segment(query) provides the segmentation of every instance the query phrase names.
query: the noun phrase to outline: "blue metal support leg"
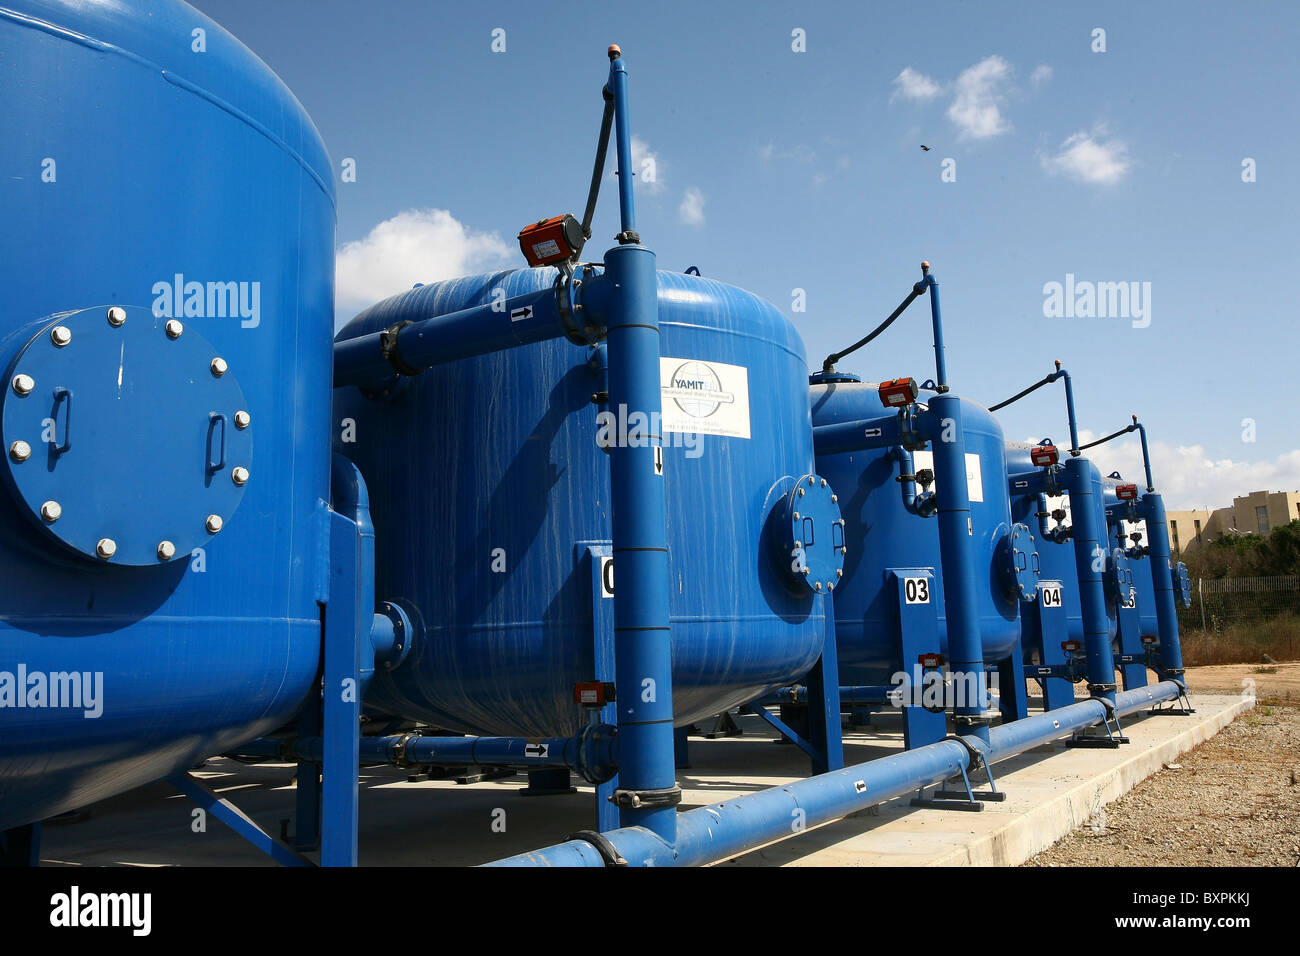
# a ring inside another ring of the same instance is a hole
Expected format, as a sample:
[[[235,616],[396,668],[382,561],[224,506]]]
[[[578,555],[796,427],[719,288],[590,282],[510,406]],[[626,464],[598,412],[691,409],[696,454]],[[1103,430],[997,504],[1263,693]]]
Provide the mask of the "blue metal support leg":
[[[928,568],[909,569],[891,569],[889,574],[893,579],[901,640],[902,665],[906,673],[919,676],[921,681],[910,681],[906,688],[902,709],[905,746],[909,751],[942,740],[947,735],[947,720],[945,710],[945,695],[941,687],[930,691],[929,697],[937,697],[936,706],[924,707],[927,686],[942,679],[941,671],[923,672],[919,660],[922,655],[938,655],[940,651],[937,622],[937,606],[934,600],[934,573]]]
[[[823,652],[817,663],[807,676],[809,741],[816,752],[812,762],[812,772],[817,775],[844,767],[837,649],[832,595],[828,594],[821,599],[826,622]]]

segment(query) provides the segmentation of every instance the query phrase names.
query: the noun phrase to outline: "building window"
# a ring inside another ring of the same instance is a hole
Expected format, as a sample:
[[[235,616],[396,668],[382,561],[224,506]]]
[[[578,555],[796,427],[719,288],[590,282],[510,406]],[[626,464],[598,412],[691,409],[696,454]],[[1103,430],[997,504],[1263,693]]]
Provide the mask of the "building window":
[[[1201,521],[1197,518],[1194,522],[1194,528],[1195,538],[1198,542],[1201,540],[1202,528]]]
[[[1180,548],[1178,530],[1176,523],[1170,523],[1170,530],[1172,534],[1172,542],[1174,551],[1176,555],[1180,553]]]
[[[1259,534],[1265,535],[1269,533],[1269,524],[1266,506],[1259,506],[1255,508]]]

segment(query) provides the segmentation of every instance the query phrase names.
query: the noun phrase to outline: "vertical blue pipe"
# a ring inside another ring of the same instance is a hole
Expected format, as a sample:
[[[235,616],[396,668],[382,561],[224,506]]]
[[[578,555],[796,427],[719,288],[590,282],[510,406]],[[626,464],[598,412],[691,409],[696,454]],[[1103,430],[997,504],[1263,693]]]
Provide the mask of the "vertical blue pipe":
[[[1146,433],[1144,425],[1136,421],[1136,416],[1134,416],[1134,424],[1139,432],[1143,457],[1147,492],[1154,492],[1154,487],[1151,469],[1150,458]],[[1163,514],[1163,506],[1161,503],[1161,511]]]
[[[621,803],[620,824],[649,828],[670,844],[676,840],[676,788],[669,615],[669,575],[661,437],[650,429],[660,410],[660,343],[656,262],[652,251],[628,240],[634,226],[626,73],[616,46],[611,48],[610,85],[615,108],[623,244],[605,253],[606,278],[611,294],[607,331],[610,407],[629,428],[610,451],[613,516],[612,551],[620,585],[614,598],[614,635],[620,753],[619,792],[650,802],[639,807]]]
[[[1077,423],[1071,377],[1067,371],[1061,370],[1060,374],[1064,381],[1067,409],[1068,424],[1071,444],[1069,450],[1074,457],[1078,455],[1079,441]]]
[[[626,69],[618,46],[612,44],[608,50],[611,63],[608,87],[615,104],[615,131],[621,227],[622,232],[636,232],[633,192],[635,171],[632,164],[630,122],[627,111],[628,102]]]
[[[961,399],[949,392],[930,398],[926,433],[932,442],[948,643],[948,654],[952,671],[968,692],[958,700],[954,712],[960,723],[969,724],[971,733],[987,741],[988,728],[982,721],[986,708],[986,678],[979,621],[979,585],[975,565],[973,525],[967,480]]]
[[[1102,540],[1106,528],[1099,526],[1100,505],[1095,489],[1096,469],[1088,459],[1074,456],[1065,463],[1066,487],[1069,495],[1071,520],[1081,603],[1086,661],[1086,676],[1089,684],[1111,688],[1101,694],[1113,702],[1115,695],[1115,670],[1103,580],[1105,553]]]
[[[936,360],[936,379],[940,392],[946,392],[948,388],[946,369],[945,351],[942,332],[940,304],[938,282],[929,272],[929,262],[922,262],[923,279],[922,283],[928,286],[930,298],[934,344]]]
[[[1144,515],[1155,599],[1161,658],[1165,671],[1182,681],[1183,663],[1175,600],[1166,512],[1161,494],[1150,491],[1143,496],[1140,511]]]

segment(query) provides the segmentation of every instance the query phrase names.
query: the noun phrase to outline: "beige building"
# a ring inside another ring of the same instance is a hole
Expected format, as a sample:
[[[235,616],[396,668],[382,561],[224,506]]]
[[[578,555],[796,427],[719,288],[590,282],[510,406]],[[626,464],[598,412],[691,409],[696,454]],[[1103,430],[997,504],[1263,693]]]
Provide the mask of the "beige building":
[[[1182,553],[1227,534],[1269,534],[1274,528],[1300,519],[1300,492],[1277,492],[1257,491],[1242,497],[1236,497],[1230,507],[1209,510],[1169,511],[1167,515],[1170,529],[1171,548],[1175,554]]]

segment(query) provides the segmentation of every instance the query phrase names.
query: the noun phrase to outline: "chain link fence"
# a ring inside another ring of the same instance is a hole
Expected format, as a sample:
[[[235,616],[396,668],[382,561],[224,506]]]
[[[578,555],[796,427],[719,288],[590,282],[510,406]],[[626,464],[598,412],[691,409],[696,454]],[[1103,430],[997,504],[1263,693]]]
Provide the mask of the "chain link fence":
[[[1189,608],[1179,608],[1179,619],[1185,663],[1189,665],[1241,663],[1260,663],[1266,656],[1276,661],[1295,660],[1300,656],[1300,576],[1209,578],[1192,578],[1192,602]]]

